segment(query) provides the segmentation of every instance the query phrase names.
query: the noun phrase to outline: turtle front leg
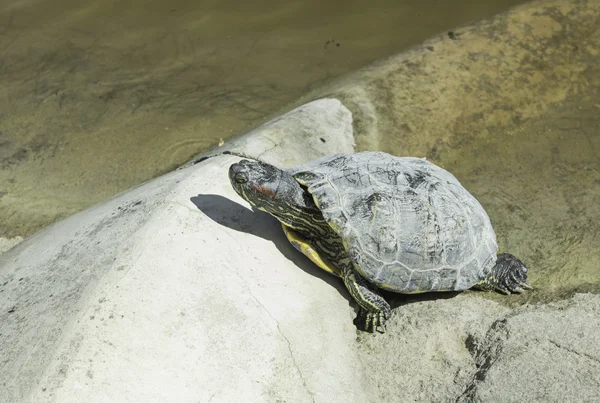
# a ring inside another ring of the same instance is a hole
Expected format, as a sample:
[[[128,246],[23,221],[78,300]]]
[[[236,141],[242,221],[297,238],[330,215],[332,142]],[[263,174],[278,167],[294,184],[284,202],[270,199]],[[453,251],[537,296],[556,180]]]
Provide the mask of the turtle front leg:
[[[498,255],[496,263],[487,276],[481,281],[475,284],[473,288],[486,291],[493,290],[506,294],[515,293],[519,293],[527,289],[529,290],[533,288],[527,282],[527,269],[523,262],[511,254],[504,253]]]
[[[346,268],[342,270],[342,277],[345,284],[350,293],[361,309],[358,317],[364,320],[365,331],[375,330],[379,327],[385,330],[385,323],[391,316],[391,307],[383,297],[369,285],[367,281],[363,278],[351,268]]]

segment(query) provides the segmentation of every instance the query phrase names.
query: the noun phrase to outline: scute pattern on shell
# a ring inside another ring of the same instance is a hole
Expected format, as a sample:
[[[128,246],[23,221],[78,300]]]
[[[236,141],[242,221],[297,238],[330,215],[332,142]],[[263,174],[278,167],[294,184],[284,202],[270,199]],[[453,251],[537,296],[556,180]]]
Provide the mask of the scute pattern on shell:
[[[460,290],[469,289],[488,272],[496,261],[497,243],[488,215],[478,201],[447,171],[423,159],[408,157],[396,157],[382,152],[364,152],[355,154],[327,156],[290,171],[302,185],[306,186],[332,228],[341,236],[349,254],[360,274],[378,287],[402,293]]]

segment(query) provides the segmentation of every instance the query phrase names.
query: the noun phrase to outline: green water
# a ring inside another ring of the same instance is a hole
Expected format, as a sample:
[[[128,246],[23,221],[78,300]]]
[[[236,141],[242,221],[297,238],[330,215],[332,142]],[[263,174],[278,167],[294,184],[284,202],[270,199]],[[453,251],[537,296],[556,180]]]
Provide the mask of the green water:
[[[373,2],[353,1],[257,2],[235,1],[130,1],[18,0],[0,4],[0,237],[27,236],[50,223],[176,167],[198,153],[257,124],[311,90],[334,78],[404,49],[435,34],[479,18],[489,16],[516,4],[519,0],[479,1],[390,0]]]
[[[575,292],[600,292],[600,255],[597,250],[600,242],[600,106],[579,102],[573,103],[567,102],[550,110],[546,119],[526,121],[512,132],[492,129],[489,136],[468,138],[454,137],[454,145],[438,147],[432,157],[454,173],[485,207],[493,222],[501,251],[510,252],[524,260],[530,269],[529,279],[536,289],[517,298],[506,298],[498,294],[489,296],[501,302],[521,304],[525,301],[543,301],[568,297]],[[600,100],[600,94],[596,93],[596,99]]]

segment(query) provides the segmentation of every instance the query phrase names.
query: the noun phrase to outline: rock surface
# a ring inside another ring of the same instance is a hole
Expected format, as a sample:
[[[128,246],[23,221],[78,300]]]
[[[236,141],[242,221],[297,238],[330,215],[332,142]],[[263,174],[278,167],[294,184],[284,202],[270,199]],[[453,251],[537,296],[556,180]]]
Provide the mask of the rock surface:
[[[360,335],[359,351],[363,368],[375,368],[367,374],[374,396],[383,401],[456,402],[499,402],[598,401],[600,394],[600,297],[593,294],[580,294],[570,299],[544,305],[525,305],[514,310],[483,298],[481,293],[467,292],[453,298],[414,301],[394,310],[395,316],[384,335]]]
[[[394,309],[385,334],[360,333],[352,324],[355,306],[339,281],[316,268],[288,244],[275,220],[249,208],[229,187],[226,168],[239,157],[223,155],[197,159],[184,168],[144,184],[49,227],[0,256],[0,402],[137,401],[336,401],[497,402],[600,401],[600,295],[600,280],[597,250],[600,217],[599,130],[600,3],[593,1],[535,3],[445,35],[337,83],[320,93],[338,96],[307,104],[216,150],[247,154],[286,168],[323,154],[352,151],[355,138],[359,148],[387,149],[390,142],[403,143],[407,154],[425,156],[454,173],[488,210],[502,247],[520,256],[529,266],[533,291],[517,297],[475,292],[389,297]]]
[[[0,254],[8,250],[19,243],[24,239],[18,235],[17,237],[9,238],[0,237]]]
[[[0,354],[3,364],[0,373],[0,402],[160,401],[331,401],[338,398],[348,402],[369,400],[354,344],[353,312],[342,286],[311,265],[290,246],[276,221],[263,213],[250,210],[231,188],[227,175],[228,166],[240,157],[221,155],[153,180],[49,227],[0,256]],[[262,158],[279,165],[303,163],[315,153],[352,152],[351,115],[337,100],[320,100],[284,116],[237,141],[246,144],[246,154],[252,154],[254,141],[259,142]],[[287,141],[284,136],[293,137],[296,148],[292,154],[278,145]],[[275,153],[266,152],[262,142],[268,140]],[[324,143],[318,139],[334,137],[335,141]]]

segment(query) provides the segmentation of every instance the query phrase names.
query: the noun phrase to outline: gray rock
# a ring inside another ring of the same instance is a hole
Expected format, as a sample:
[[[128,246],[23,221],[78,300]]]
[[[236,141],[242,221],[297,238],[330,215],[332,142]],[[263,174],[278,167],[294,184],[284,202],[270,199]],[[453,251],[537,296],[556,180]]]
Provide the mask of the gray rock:
[[[234,156],[217,156],[158,178],[48,227],[0,256],[0,402],[72,402],[257,401],[367,401],[369,393],[356,357],[351,308],[340,286],[294,251],[275,220],[246,208],[228,183],[228,166],[240,158]],[[352,153],[350,114],[337,100],[319,100],[261,127],[247,137],[238,139],[247,154],[260,150],[263,158],[278,164],[299,164],[308,160],[314,152],[326,154],[339,149]],[[300,134],[292,139],[296,148],[281,148],[289,132]],[[335,135],[330,143],[317,140]],[[272,151],[263,148],[266,141]]]
[[[16,245],[23,240],[23,238],[19,236],[12,238],[8,238],[0,237],[0,254],[1,254]]]
[[[580,294],[571,299],[540,306],[524,306],[513,310],[483,298],[481,293],[469,292],[453,298],[414,302],[395,309],[396,315],[384,335],[361,335],[360,358],[365,368],[371,368],[367,375],[376,397],[384,401],[453,402],[500,402],[597,401],[600,397],[600,297],[593,294]]]
[[[525,310],[521,310],[495,321],[482,339],[475,339],[471,349],[475,356],[476,370],[461,398],[465,401],[471,401],[471,396],[476,401],[512,402],[525,400],[542,402],[557,401],[600,401],[600,297],[592,294],[582,294],[568,300]]]

